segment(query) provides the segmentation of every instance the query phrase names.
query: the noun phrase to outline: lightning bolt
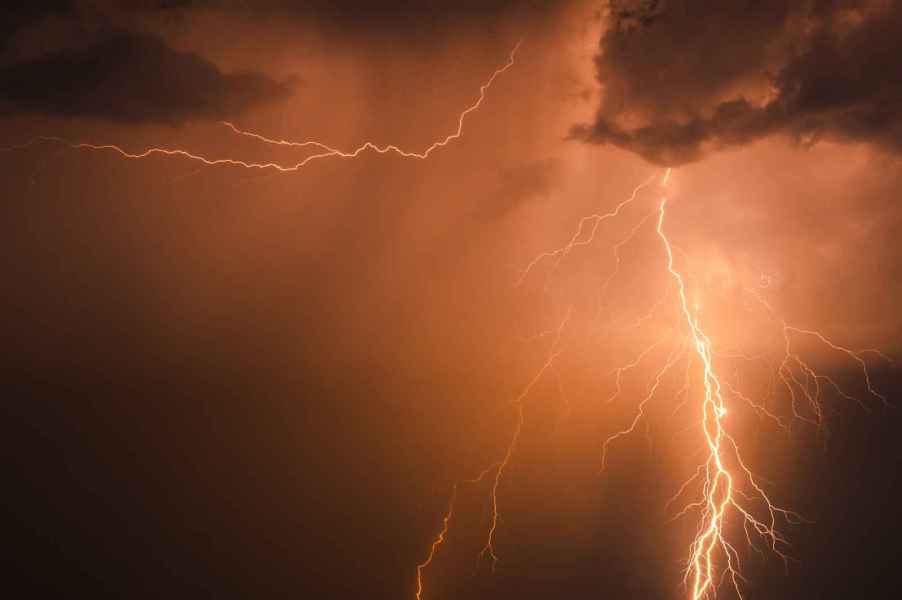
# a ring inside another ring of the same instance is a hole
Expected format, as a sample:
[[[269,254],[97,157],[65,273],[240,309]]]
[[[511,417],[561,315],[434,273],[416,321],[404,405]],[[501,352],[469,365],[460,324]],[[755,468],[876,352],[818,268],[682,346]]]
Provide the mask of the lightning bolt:
[[[453,517],[455,504],[460,483],[467,483],[474,484],[483,481],[488,474],[500,465],[496,463],[488,467],[473,478],[453,483],[452,490],[447,509],[442,518],[442,525],[439,531],[433,539],[426,557],[423,562],[419,563],[416,568],[416,589],[415,596],[416,600],[422,600],[422,596],[424,589],[424,583],[423,579],[425,571],[432,563],[439,549],[444,543],[448,534],[451,521]]]
[[[649,185],[655,180],[654,175],[634,188],[630,196],[621,202],[611,211],[604,213],[597,213],[583,217],[579,222],[576,230],[567,244],[555,250],[540,254],[533,259],[522,272],[517,284],[522,284],[536,266],[545,260],[552,259],[555,271],[560,265],[562,260],[568,256],[575,248],[589,245],[594,241],[599,228],[604,222],[617,218],[624,210],[636,201],[640,191]]]
[[[699,312],[689,301],[687,275],[676,266],[675,247],[665,229],[669,201],[666,194],[613,246],[615,268],[601,284],[599,304],[621,268],[621,252],[645,224],[652,222],[662,249],[669,284],[649,313],[635,322],[638,328],[674,295],[679,326],[640,352],[634,359],[607,374],[614,377],[615,392],[606,401],[613,402],[622,396],[624,376],[652,358],[659,347],[670,347],[627,425],[602,441],[601,468],[605,468],[609,449],[620,439],[635,432],[650,403],[661,395],[668,374],[685,361],[684,384],[677,394],[677,410],[690,402],[692,368],[700,368],[701,396],[696,422],[701,431],[705,458],[667,503],[667,507],[699,488],[696,499],[687,503],[673,518],[699,512],[699,522],[686,559],[684,580],[692,600],[701,600],[715,595],[722,581],[729,580],[737,595],[742,598],[741,553],[726,529],[733,519],[741,523],[748,546],[756,550],[756,540],[764,539],[771,551],[785,561],[787,541],[780,530],[782,525],[801,522],[800,516],[775,504],[743,458],[728,425],[731,411],[726,398],[742,401],[783,429],[789,426],[764,403],[750,397],[720,374],[716,358],[730,356],[718,354],[702,323]],[[482,106],[492,85],[514,65],[520,41],[511,50],[506,61],[480,86],[477,98],[458,115],[456,129],[419,151],[404,149],[396,145],[366,141],[351,150],[343,150],[320,141],[279,139],[244,129],[231,122],[221,123],[234,135],[268,145],[310,151],[297,162],[288,163],[208,157],[182,148],[152,147],[132,152],[118,145],[75,142],[57,136],[39,136],[21,145],[0,149],[4,151],[21,150],[40,143],[55,143],[76,150],[114,153],[124,159],[139,160],[157,156],[181,158],[208,167],[220,166],[285,173],[296,172],[315,161],[329,159],[355,159],[368,152],[422,161],[462,137],[467,118]],[[858,367],[869,395],[887,404],[888,398],[875,388],[869,370],[868,355],[891,360],[877,349],[856,350],[840,344],[818,330],[787,324],[758,290],[744,290],[767,312],[779,331],[783,352],[774,368],[773,379],[788,395],[793,418],[814,424],[820,431],[825,427],[822,403],[826,388],[843,398],[865,404],[842,388],[837,381],[818,372],[796,349],[795,340],[806,337]],[[479,559],[489,557],[493,571],[500,560],[495,546],[501,517],[499,492],[523,433],[526,399],[562,353],[562,337],[573,312],[569,309],[557,328],[544,362],[512,402],[516,419],[502,457],[473,478],[454,482],[439,530],[432,539],[424,560],[416,565],[415,599],[423,600],[425,574],[448,539],[460,485],[490,480],[491,518]],[[554,273],[575,250],[594,243],[603,224],[623,217],[629,208],[642,201],[641,192],[656,182],[665,190],[673,171],[667,168],[663,176],[654,175],[634,188],[631,194],[608,212],[599,211],[582,218],[568,241],[558,249],[538,255],[523,270],[517,283],[522,283],[541,264],[549,262]]]
[[[697,600],[704,597],[714,583],[715,572],[714,553],[720,547],[726,557],[726,572],[738,590],[738,574],[734,565],[738,558],[737,550],[724,538],[723,527],[728,508],[737,506],[734,499],[734,476],[726,466],[724,457],[726,441],[731,440],[723,427],[723,420],[728,414],[719,377],[714,369],[710,342],[689,307],[683,275],[675,268],[672,246],[664,230],[665,213],[667,201],[666,195],[659,205],[656,231],[666,251],[667,269],[677,286],[680,309],[691,338],[691,344],[703,367],[704,399],[702,405],[702,427],[709,454],[706,470],[704,509],[701,532],[692,544],[688,575],[692,577],[692,599]],[[743,511],[744,516],[763,529],[764,533],[777,539],[772,527],[767,527]],[[770,509],[774,510],[769,498],[755,485]],[[671,171],[667,170],[665,181],[669,178]],[[745,471],[754,484],[751,473]]]
[[[480,553],[480,557],[489,556],[491,560],[492,570],[496,567],[499,560],[495,547],[495,540],[500,516],[498,491],[504,474],[510,463],[520,437],[525,420],[524,402],[534,387],[552,367],[554,362],[562,352],[559,348],[563,332],[572,314],[572,308],[568,311],[555,332],[555,337],[544,362],[513,402],[516,409],[516,420],[514,430],[498,468],[495,473],[491,490],[491,502],[492,508],[490,525],[484,546]]]
[[[689,548],[684,577],[691,599],[698,600],[714,596],[723,581],[729,580],[738,597],[742,599],[741,555],[736,541],[729,539],[726,526],[734,519],[741,522],[747,546],[758,551],[754,538],[763,539],[772,552],[786,562],[788,542],[780,530],[781,525],[803,523],[803,517],[774,503],[742,456],[737,441],[726,426],[730,412],[727,395],[745,403],[786,431],[789,427],[776,413],[726,380],[718,371],[713,343],[702,326],[697,307],[690,305],[686,275],[676,266],[676,250],[665,228],[669,204],[665,193],[653,210],[645,215],[613,246],[615,265],[601,287],[602,296],[621,268],[621,250],[653,216],[655,233],[664,253],[664,266],[676,296],[675,308],[680,321],[678,336],[655,374],[628,424],[603,440],[601,465],[604,470],[610,447],[621,438],[633,433],[645,416],[647,405],[661,392],[663,382],[673,368],[685,360],[684,384],[677,394],[677,411],[688,402],[693,364],[699,365],[703,393],[696,422],[702,433],[706,458],[666,504],[667,508],[695,488],[701,487],[700,499],[689,502],[674,516],[674,520],[696,511],[700,513],[696,534]],[[833,379],[818,373],[793,347],[793,338],[803,336],[817,340],[827,349],[850,360],[860,369],[868,394],[886,404],[888,398],[875,389],[865,357],[871,353],[891,363],[891,359],[876,349],[854,350],[837,343],[819,331],[797,327],[778,317],[774,309],[757,290],[744,290],[762,305],[778,328],[784,347],[772,378],[782,383],[789,397],[793,417],[806,421],[820,429],[824,428],[822,405],[824,387],[831,387],[841,399],[856,400]],[[552,273],[573,250],[593,243],[602,223],[620,217],[626,208],[639,201],[639,193],[656,180],[664,190],[673,172],[668,168],[662,177],[653,177],[637,186],[629,197],[607,212],[599,212],[582,218],[567,243],[558,249],[538,255],[527,266],[518,281],[519,285],[542,261],[550,261]],[[665,335],[641,351],[633,360],[607,373],[614,378],[614,391],[606,402],[611,403],[622,395],[622,378],[652,356],[658,348],[669,341]],[[634,326],[639,327],[669,298],[667,288],[648,314],[638,319]],[[723,353],[722,357],[756,360],[762,357]],[[485,550],[497,561],[491,545],[492,530]],[[493,528],[497,522],[497,503],[493,518]],[[798,405],[808,406],[805,413]],[[522,410],[518,416],[522,425]]]
[[[258,133],[245,130],[230,122],[221,123],[233,133],[269,145],[314,150],[296,163],[262,162],[247,161],[233,158],[213,158],[181,148],[151,147],[135,152],[115,144],[101,144],[86,142],[75,142],[59,136],[37,136],[23,144],[0,148],[0,153],[23,150],[41,143],[56,143],[74,150],[110,152],[124,159],[140,160],[158,156],[179,158],[198,163],[203,167],[235,167],[254,170],[269,170],[281,173],[296,172],[315,161],[331,158],[340,159],[355,159],[367,152],[383,155],[393,154],[406,159],[426,160],[434,153],[462,137],[467,118],[481,107],[495,81],[514,66],[517,54],[522,44],[522,39],[513,46],[505,63],[496,69],[480,87],[476,100],[459,113],[455,130],[420,151],[406,150],[395,144],[380,145],[368,140],[354,149],[346,151],[315,140],[295,141],[271,138]],[[426,570],[432,563],[439,549],[445,542],[453,515],[459,483],[478,483],[495,470],[492,488],[493,517],[484,553],[488,553],[497,561],[493,545],[499,517],[498,504],[498,491],[504,472],[510,461],[522,427],[524,418],[522,403],[532,387],[550,367],[555,355],[550,355],[547,362],[515,402],[519,415],[517,427],[502,461],[485,469],[475,478],[454,483],[447,510],[443,516],[441,529],[433,539],[426,557],[416,568],[416,600],[421,600],[424,588],[423,577]]]
[[[561,354],[560,345],[562,335],[572,314],[572,309],[569,309],[557,328],[549,332],[544,332],[538,337],[542,337],[547,333],[554,333],[554,339],[543,363],[512,403],[515,407],[517,417],[514,429],[501,460],[484,469],[477,477],[463,481],[467,483],[477,483],[482,481],[494,470],[494,475],[490,492],[491,506],[491,518],[485,543],[479,554],[480,558],[487,556],[491,559],[493,572],[499,560],[495,547],[495,540],[500,519],[499,496],[499,488],[506,470],[511,462],[525,422],[524,402],[534,387],[553,366],[555,359]],[[456,482],[452,488],[448,507],[442,518],[442,525],[438,533],[433,539],[426,559],[416,567],[416,600],[422,600],[424,586],[423,579],[424,572],[432,562],[439,548],[446,540],[453,516],[458,487]]]
[[[222,123],[238,135],[249,137],[264,143],[272,145],[295,147],[313,147],[322,150],[307,157],[300,163],[294,166],[291,170],[296,170],[315,160],[334,157],[341,158],[355,158],[367,151],[371,151],[381,154],[393,153],[404,158],[409,158],[425,160],[435,151],[446,146],[453,141],[461,137],[463,133],[464,123],[468,115],[478,109],[482,104],[489,89],[497,78],[514,65],[516,54],[523,42],[519,41],[510,52],[507,63],[495,70],[489,79],[481,85],[477,100],[459,114],[456,131],[446,135],[443,139],[436,141],[420,152],[405,150],[393,144],[381,146],[368,141],[350,151],[343,151],[316,141],[294,141],[270,138],[257,133],[244,130],[229,122]]]
[[[420,152],[405,150],[394,144],[382,145],[367,141],[351,151],[343,151],[319,141],[292,141],[269,138],[257,133],[243,130],[230,122],[221,123],[236,134],[254,139],[267,144],[300,148],[314,148],[315,152],[294,163],[262,162],[247,161],[231,158],[212,158],[179,148],[150,147],[138,152],[131,152],[118,145],[75,142],[56,136],[38,136],[23,144],[0,149],[6,151],[21,150],[42,142],[58,143],[75,150],[100,151],[112,152],[124,159],[140,160],[156,156],[176,157],[196,162],[208,167],[223,166],[257,170],[271,170],[283,173],[295,172],[315,161],[329,158],[354,159],[368,151],[380,154],[395,154],[403,158],[424,160],[437,150],[462,137],[466,118],[481,107],[490,88],[499,77],[514,66],[517,53],[522,43],[521,39],[511,50],[505,63],[496,69],[480,87],[477,99],[459,114],[456,129]]]

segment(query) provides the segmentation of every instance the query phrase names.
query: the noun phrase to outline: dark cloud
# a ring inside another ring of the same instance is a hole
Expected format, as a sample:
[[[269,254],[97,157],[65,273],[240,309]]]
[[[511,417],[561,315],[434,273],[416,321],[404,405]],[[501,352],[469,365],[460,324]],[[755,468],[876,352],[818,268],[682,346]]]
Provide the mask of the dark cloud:
[[[12,36],[18,31],[52,15],[67,14],[72,10],[72,2],[65,0],[36,0],[24,3],[7,3],[0,8],[0,50],[4,49]]]
[[[290,91],[290,82],[277,82],[258,72],[224,73],[216,65],[194,53],[175,50],[158,37],[149,33],[117,32],[90,46],[59,51],[0,69],[0,114],[31,113],[105,119],[118,122],[179,124],[191,120],[225,118],[253,107],[285,97]]]
[[[396,48],[411,45],[422,46],[447,46],[446,36],[458,37],[465,31],[499,32],[508,22],[541,23],[551,19],[558,9],[570,4],[573,0],[261,0],[250,3],[240,0],[185,0],[173,5],[170,14],[222,14],[250,22],[298,25],[323,33],[331,40],[381,39]]]
[[[182,5],[196,8],[201,7],[223,10],[250,12],[254,14],[273,14],[292,15],[306,19],[332,20],[345,24],[359,24],[369,28],[376,26],[402,27],[416,21],[445,20],[482,20],[524,7],[543,7],[562,3],[556,0],[337,0],[264,0],[254,3],[251,12],[247,3],[240,0],[187,0]]]
[[[895,151],[902,149],[902,74],[897,65],[902,52],[902,10],[897,3],[849,2],[788,3],[780,1],[684,2],[649,2],[613,9],[611,28],[603,35],[596,69],[605,94],[594,123],[574,128],[574,136],[596,143],[610,143],[638,153],[651,162],[674,165],[699,159],[708,151],[744,144],[771,134],[786,134],[807,145],[825,137],[846,141],[867,141]]]

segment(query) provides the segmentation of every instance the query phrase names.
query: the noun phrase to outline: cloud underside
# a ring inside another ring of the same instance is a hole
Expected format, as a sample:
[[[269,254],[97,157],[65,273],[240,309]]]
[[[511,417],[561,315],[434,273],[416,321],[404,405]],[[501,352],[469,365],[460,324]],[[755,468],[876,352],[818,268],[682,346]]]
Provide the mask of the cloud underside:
[[[7,115],[20,113],[93,118],[130,123],[180,124],[190,120],[221,119],[287,96],[290,92],[291,83],[277,82],[259,72],[225,73],[208,60],[194,53],[175,50],[155,35],[135,32],[117,32],[87,47],[61,51],[0,69],[0,112]]]
[[[868,2],[811,3],[803,10],[790,7],[788,2],[725,2],[703,10],[695,2],[647,3],[638,9],[615,11],[612,26],[603,36],[596,68],[605,94],[594,122],[573,128],[573,136],[595,143],[612,144],[637,153],[653,163],[675,165],[698,160],[711,151],[746,144],[770,135],[783,134],[807,145],[823,138],[874,143],[895,152],[902,151],[902,69],[898,69],[902,48],[902,10],[895,4]]]

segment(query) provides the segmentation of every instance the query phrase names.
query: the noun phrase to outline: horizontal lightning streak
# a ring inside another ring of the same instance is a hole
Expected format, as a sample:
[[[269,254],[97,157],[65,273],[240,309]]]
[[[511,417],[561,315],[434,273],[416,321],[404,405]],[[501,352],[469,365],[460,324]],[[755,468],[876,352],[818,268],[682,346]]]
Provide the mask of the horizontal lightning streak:
[[[451,142],[461,137],[466,117],[481,106],[488,90],[497,78],[514,65],[516,54],[523,41],[519,41],[510,52],[507,63],[497,69],[485,83],[481,85],[478,99],[461,113],[458,118],[456,131],[433,143],[421,152],[417,152],[405,150],[393,144],[379,145],[368,141],[351,151],[343,151],[317,141],[294,141],[270,138],[257,133],[241,129],[229,121],[222,123],[236,134],[255,139],[266,144],[293,147],[317,147],[324,151],[309,156],[295,167],[300,168],[315,160],[332,157],[345,158],[355,158],[364,152],[369,150],[381,154],[393,153],[405,158],[426,159],[435,151],[446,146]]]
[[[637,321],[639,327],[669,298],[668,294],[675,285],[681,323],[686,332],[663,361],[629,425],[603,442],[601,464],[604,469],[609,445],[634,431],[645,415],[646,405],[656,396],[667,373],[686,357],[685,383],[676,396],[688,402],[691,365],[701,363],[703,390],[700,420],[707,458],[667,503],[667,507],[688,493],[693,484],[702,485],[701,498],[684,506],[674,519],[696,510],[701,513],[697,534],[691,544],[684,577],[691,589],[691,600],[701,600],[714,594],[721,582],[729,579],[741,599],[740,553],[724,531],[730,514],[741,518],[747,544],[757,550],[753,535],[768,542],[771,551],[786,560],[783,550],[787,542],[778,529],[779,523],[799,523],[801,516],[775,505],[743,459],[737,442],[724,423],[729,413],[724,393],[743,401],[782,428],[789,427],[777,415],[722,378],[716,371],[712,343],[702,328],[697,312],[689,308],[685,276],[676,268],[674,255],[678,250],[666,234],[664,225],[668,201],[666,196],[613,246],[615,267],[601,286],[599,304],[621,268],[621,251],[650,218],[657,216],[655,232],[665,251],[667,273],[673,281],[648,314]],[[406,150],[397,145],[366,141],[352,150],[343,150],[315,140],[297,141],[274,138],[241,128],[231,122],[222,122],[233,134],[269,145],[313,151],[297,162],[285,163],[208,157],[182,148],[151,147],[133,153],[118,145],[75,142],[56,136],[39,136],[23,144],[0,149],[0,153],[21,150],[46,141],[74,149],[113,153],[123,158],[137,160],[158,156],[181,158],[208,167],[220,166],[293,173],[320,159],[354,159],[368,152],[422,161],[461,137],[468,116],[482,106],[493,83],[513,66],[521,45],[518,41],[500,67],[480,86],[478,97],[458,115],[455,130],[419,151]],[[890,363],[892,359],[875,349],[854,350],[833,341],[819,331],[792,326],[778,316],[759,292],[747,289],[779,324],[784,343],[782,356],[773,368],[772,388],[786,387],[794,417],[823,429],[822,395],[827,385],[843,399],[861,401],[843,390],[835,380],[816,371],[792,346],[798,337],[813,338],[824,347],[847,357],[859,367],[869,394],[887,404],[887,397],[875,389],[865,355],[873,354]],[[498,562],[495,543],[500,518],[499,489],[524,429],[524,401],[561,354],[560,341],[571,315],[570,310],[557,329],[539,335],[556,334],[545,361],[513,402],[517,412],[514,429],[501,460],[483,470],[476,478],[455,482],[440,526],[423,561],[416,566],[416,600],[422,600],[425,573],[448,538],[460,484],[482,482],[493,472],[491,491],[491,521],[480,557],[491,556],[493,571]],[[592,244],[603,223],[620,216],[658,176],[653,176],[633,189],[631,195],[607,212],[600,212],[583,217],[565,246],[536,256],[522,272],[516,284],[521,284],[539,264],[549,260],[555,272],[574,249]],[[622,394],[622,378],[666,340],[662,338],[641,352],[633,361],[612,371],[616,388],[608,403]],[[666,187],[672,172],[668,168],[659,184]],[[755,360],[761,358],[737,354],[740,359]],[[753,514],[749,506],[760,506]],[[799,404],[809,405],[800,412]]]
[[[462,137],[466,117],[480,107],[485,99],[488,91],[497,78],[510,69],[515,63],[515,57],[522,43],[520,40],[512,49],[505,64],[495,70],[487,81],[481,85],[477,100],[459,114],[455,131],[429,146],[422,152],[407,151],[393,144],[383,146],[367,141],[354,150],[346,152],[317,141],[293,142],[273,139],[251,132],[242,130],[230,122],[222,123],[237,134],[253,138],[266,143],[285,146],[318,148],[323,151],[312,154],[293,164],[283,164],[275,162],[258,162],[227,158],[211,158],[180,148],[151,147],[139,152],[130,152],[115,144],[99,144],[83,142],[74,142],[58,136],[38,136],[23,144],[0,149],[0,151],[8,151],[25,149],[40,142],[50,142],[59,143],[76,150],[107,151],[115,153],[126,159],[143,159],[155,156],[177,157],[200,163],[205,166],[225,166],[261,170],[272,170],[283,173],[296,172],[314,161],[329,158],[356,158],[366,151],[370,150],[380,154],[393,153],[405,158],[426,159],[435,151]]]

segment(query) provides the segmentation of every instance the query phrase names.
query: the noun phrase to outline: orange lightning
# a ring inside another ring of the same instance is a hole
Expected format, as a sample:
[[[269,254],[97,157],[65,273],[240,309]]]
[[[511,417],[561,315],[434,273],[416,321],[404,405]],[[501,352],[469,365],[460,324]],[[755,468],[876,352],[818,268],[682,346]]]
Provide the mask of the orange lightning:
[[[495,70],[489,79],[480,86],[479,96],[475,102],[459,114],[456,131],[447,135],[442,139],[433,143],[421,152],[417,152],[405,150],[393,144],[379,145],[368,141],[351,151],[342,151],[317,141],[294,141],[269,138],[260,134],[240,129],[230,121],[222,123],[236,134],[249,137],[268,144],[295,147],[317,147],[323,152],[312,154],[296,165],[294,169],[300,168],[315,160],[332,157],[347,158],[355,158],[367,150],[371,150],[380,154],[394,153],[405,158],[426,159],[436,150],[444,147],[453,141],[461,137],[466,117],[481,106],[488,90],[497,78],[514,65],[516,54],[523,41],[519,41],[510,52],[507,63]]]
[[[517,413],[517,418],[514,430],[501,460],[483,470],[477,477],[463,481],[467,483],[479,483],[492,471],[496,471],[492,481],[491,494],[492,515],[486,541],[480,553],[480,557],[487,555],[491,557],[493,571],[499,559],[494,546],[500,514],[498,492],[505,470],[509,465],[519,439],[525,419],[523,403],[533,388],[552,367],[555,360],[560,354],[559,346],[562,335],[573,311],[569,310],[560,324],[554,331],[555,336],[545,361],[514,401]],[[417,566],[416,587],[415,600],[422,600],[423,586],[423,572],[432,562],[440,546],[445,542],[453,515],[458,488],[458,483],[454,483],[448,506],[442,520],[442,527],[433,540],[426,559]]]
[[[702,398],[699,419],[707,457],[668,502],[668,506],[686,494],[693,484],[701,484],[701,498],[688,504],[672,518],[677,519],[697,509],[701,514],[698,529],[690,548],[684,579],[693,600],[714,596],[721,583],[728,578],[738,597],[742,598],[740,554],[734,542],[728,539],[726,528],[733,518],[741,522],[747,544],[755,550],[754,537],[764,539],[771,550],[786,562],[786,540],[779,531],[779,525],[801,523],[801,516],[774,504],[742,457],[737,442],[725,426],[729,413],[725,393],[741,400],[782,429],[789,429],[780,417],[721,377],[716,367],[713,343],[702,328],[697,309],[690,306],[685,277],[676,266],[675,248],[665,231],[668,200],[666,195],[657,202],[655,210],[641,218],[614,247],[615,268],[604,281],[602,295],[621,267],[620,251],[652,216],[656,216],[655,233],[664,250],[666,271],[677,293],[676,308],[683,331],[657,370],[628,425],[603,441],[601,464],[604,469],[609,447],[620,438],[634,432],[645,415],[646,406],[658,394],[669,371],[685,359],[685,381],[677,396],[677,411],[688,402],[692,364],[701,364]],[[823,428],[823,419],[821,407],[822,383],[828,384],[842,399],[854,399],[832,379],[815,371],[792,347],[791,336],[808,336],[856,363],[861,370],[868,394],[884,402],[888,399],[875,390],[864,355],[873,354],[888,361],[888,357],[873,349],[855,351],[834,342],[818,331],[795,327],[776,317],[773,309],[756,290],[746,290],[754,296],[780,326],[784,346],[782,358],[774,369],[774,379],[782,382],[789,396],[793,416]],[[637,201],[638,193],[651,182],[652,178],[637,186],[629,197],[610,211],[583,217],[567,244],[556,250],[541,254],[528,264],[520,281],[543,260],[551,260],[554,271],[574,248],[592,243],[602,222],[619,217],[625,208]],[[632,361],[613,370],[615,390],[607,401],[612,402],[622,394],[622,376],[637,367],[668,339],[664,336],[639,353]],[[639,327],[669,296],[666,289],[649,314],[635,322]],[[800,399],[806,401],[815,418],[809,418],[796,407]],[[673,171],[668,168],[659,182],[665,188]],[[719,356],[758,360],[740,353],[734,356],[723,354]],[[757,502],[761,516],[756,516],[750,507]]]
[[[688,494],[694,483],[701,486],[701,498],[685,506],[674,518],[699,510],[699,526],[690,545],[684,578],[692,600],[701,600],[715,595],[721,582],[728,579],[741,599],[740,552],[726,532],[733,519],[742,524],[746,542],[754,548],[753,539],[764,539],[772,551],[785,560],[786,541],[778,529],[781,524],[798,522],[799,516],[774,504],[744,461],[727,425],[730,412],[726,399],[741,400],[782,428],[788,428],[779,416],[723,378],[716,367],[717,353],[701,322],[697,307],[692,307],[687,294],[687,276],[676,267],[675,248],[665,230],[668,200],[665,194],[614,246],[614,269],[601,285],[601,298],[621,270],[621,252],[643,226],[654,218],[655,233],[663,248],[670,284],[648,314],[635,322],[638,327],[675,294],[680,331],[627,425],[603,441],[600,466],[604,469],[611,444],[635,431],[651,401],[660,396],[666,375],[685,360],[685,383],[676,396],[682,399],[677,409],[689,402],[692,366],[701,366],[702,393],[699,418],[706,457],[667,505]],[[466,118],[482,106],[493,83],[514,65],[520,41],[511,50],[506,61],[480,86],[478,97],[458,115],[456,129],[419,151],[406,150],[396,145],[366,141],[352,150],[342,150],[316,140],[296,141],[269,137],[222,122],[233,134],[267,144],[312,152],[292,163],[246,161],[232,158],[211,158],[184,149],[153,147],[132,153],[117,145],[74,142],[56,136],[41,136],[19,146],[0,149],[6,151],[26,148],[40,142],[60,143],[72,149],[112,152],[126,159],[142,159],[157,156],[177,157],[209,166],[224,166],[292,173],[319,159],[355,159],[366,153],[393,154],[406,159],[425,160],[463,135]],[[865,355],[872,354],[890,360],[876,349],[854,350],[838,344],[817,330],[795,327],[782,320],[758,290],[745,290],[760,303],[779,327],[784,349],[773,371],[775,386],[787,392],[793,416],[823,429],[822,395],[827,386],[846,400],[857,400],[833,379],[817,372],[792,345],[797,338],[812,338],[830,350],[855,363],[863,375],[868,394],[886,403],[888,399],[874,388]],[[524,402],[538,382],[552,369],[561,352],[561,341],[571,315],[569,310],[559,326],[550,332],[555,335],[544,362],[512,402],[515,414],[514,428],[500,460],[482,471],[476,478],[455,482],[437,534],[433,537],[424,560],[416,566],[416,600],[423,600],[424,576],[448,538],[460,484],[483,482],[491,473],[491,519],[480,557],[490,556],[493,571],[499,560],[495,545],[500,521],[499,489],[515,453],[525,424]],[[603,224],[620,217],[633,205],[640,202],[640,192],[659,178],[654,175],[636,187],[629,196],[610,210],[583,217],[565,246],[536,256],[523,270],[519,284],[543,261],[550,260],[554,272],[575,249],[592,244]],[[615,389],[608,402],[621,397],[623,376],[656,355],[654,350],[672,339],[664,336],[640,352],[633,361],[613,370]],[[666,187],[673,170],[667,169],[658,185]],[[751,504],[761,507],[752,512]]]
[[[704,399],[702,413],[702,427],[710,455],[706,469],[704,526],[702,531],[693,543],[690,561],[693,600],[700,600],[714,583],[714,553],[717,548],[722,548],[727,558],[727,570],[736,585],[736,572],[733,565],[735,551],[724,538],[723,530],[726,511],[733,503],[734,479],[724,463],[723,448],[725,433],[722,423],[728,412],[721,390],[721,384],[712,364],[711,345],[689,308],[683,276],[675,269],[672,247],[664,231],[664,222],[667,200],[666,195],[660,202],[656,230],[665,248],[667,257],[667,269],[677,284],[680,307],[691,337],[694,349],[703,366]],[[671,170],[667,169],[663,184],[669,178]]]
[[[516,55],[523,41],[518,41],[509,54],[507,62],[496,69],[480,87],[478,98],[458,115],[456,130],[433,143],[421,152],[405,150],[393,144],[381,146],[368,140],[352,151],[343,151],[318,141],[296,141],[278,140],[240,129],[230,122],[222,123],[237,134],[253,138],[268,144],[296,147],[311,147],[321,150],[307,156],[298,162],[289,164],[273,162],[258,162],[227,158],[210,158],[184,149],[176,148],[151,147],[139,152],[130,152],[115,144],[98,144],[82,142],[73,142],[57,136],[38,136],[26,143],[15,146],[0,149],[0,151],[20,150],[42,142],[60,143],[77,150],[108,151],[113,152],[126,159],[141,159],[157,156],[177,157],[200,163],[205,166],[226,166],[260,170],[273,170],[279,172],[296,172],[314,161],[329,158],[356,158],[368,150],[381,154],[393,153],[405,158],[425,160],[435,151],[446,146],[463,135],[465,119],[483,104],[488,91],[497,78],[514,66]]]
[[[654,181],[655,177],[653,176],[634,188],[629,197],[622,201],[612,210],[606,213],[597,213],[584,217],[580,220],[576,230],[566,245],[553,251],[542,253],[534,258],[521,273],[518,284],[522,283],[534,268],[541,262],[547,259],[554,259],[553,269],[557,268],[563,259],[567,257],[575,248],[588,245],[592,243],[601,224],[620,215],[623,210],[635,202],[640,191]],[[588,224],[592,224],[586,236],[583,231]],[[626,238],[622,243],[625,244],[630,238]]]
[[[498,78],[514,66],[517,55],[523,40],[516,43],[509,53],[506,62],[495,70],[480,87],[476,100],[462,111],[458,116],[455,130],[434,142],[421,151],[406,150],[394,144],[380,145],[371,141],[366,141],[353,150],[345,151],[316,140],[294,141],[272,138],[241,129],[230,121],[222,123],[234,133],[266,144],[296,148],[312,148],[315,152],[292,164],[247,161],[233,158],[212,158],[181,148],[150,147],[138,152],[131,152],[118,145],[76,142],[57,136],[38,136],[23,144],[4,148],[0,148],[0,152],[22,150],[42,142],[58,143],[75,150],[102,151],[112,152],[125,159],[139,160],[156,156],[176,157],[199,163],[205,167],[223,166],[257,170],[270,170],[282,173],[295,172],[315,161],[329,158],[354,159],[369,151],[379,154],[394,154],[407,159],[426,160],[435,152],[462,137],[467,117],[482,106],[491,87]],[[462,483],[475,483],[483,480],[493,469],[497,469],[492,488],[493,517],[488,539],[483,553],[488,552],[496,562],[493,543],[499,517],[497,494],[504,470],[511,458],[523,423],[522,402],[531,388],[550,367],[555,355],[551,354],[543,367],[515,403],[518,408],[520,418],[514,435],[502,461],[485,469],[475,478]],[[430,545],[427,557],[416,567],[416,599],[421,600],[423,592],[423,574],[432,562],[438,550],[445,542],[452,517],[459,484],[455,482],[447,510],[442,519],[442,527]],[[566,318],[558,332],[558,338],[566,322]]]
[[[449,530],[450,521],[453,515],[454,508],[458,487],[456,482],[453,487],[447,510],[442,519],[442,526],[439,532],[431,544],[429,552],[425,560],[416,566],[416,600],[421,600],[423,589],[423,572],[432,562],[438,549],[444,542]]]
[[[798,515],[774,505],[743,460],[736,442],[726,429],[724,422],[729,412],[723,393],[724,385],[715,369],[711,341],[704,332],[697,317],[690,308],[683,275],[675,268],[673,248],[664,230],[667,201],[666,195],[659,203],[656,230],[665,250],[668,271],[677,286],[680,313],[687,329],[696,355],[701,362],[704,394],[702,403],[701,426],[708,453],[707,461],[696,472],[692,480],[704,471],[703,500],[685,507],[681,514],[693,507],[701,508],[702,516],[698,534],[691,545],[686,574],[687,582],[691,582],[691,600],[699,600],[715,593],[718,579],[729,578],[737,594],[741,599],[739,563],[740,558],[735,546],[726,538],[725,529],[728,517],[734,513],[741,519],[748,543],[754,547],[751,537],[752,531],[768,540],[772,550],[786,560],[781,548],[786,542],[777,529],[778,517],[790,522],[798,522]],[[763,502],[767,518],[766,522],[758,519],[743,505],[742,500],[749,501],[756,498]],[[746,482],[754,493],[742,492],[738,485],[740,480]],[[685,484],[676,495],[682,494]],[[723,561],[723,566],[718,566],[718,560]],[[665,182],[671,173],[668,169]]]
[[[447,509],[442,518],[442,525],[440,530],[432,542],[427,556],[424,561],[417,565],[416,570],[416,591],[415,596],[416,600],[422,600],[422,595],[424,590],[423,575],[425,571],[433,561],[438,550],[444,543],[448,534],[451,520],[453,516],[456,499],[460,482],[455,482],[452,487],[452,492],[450,496]],[[496,463],[486,468],[475,478],[464,480],[463,483],[480,483],[486,476],[490,472],[500,465]]]
[[[499,559],[496,553],[494,544],[500,515],[498,497],[498,490],[506,468],[508,467],[519,440],[525,420],[524,407],[524,401],[534,387],[551,367],[561,352],[559,348],[562,334],[573,312],[570,308],[556,330],[556,334],[545,361],[540,368],[514,401],[517,415],[514,431],[501,461],[495,474],[491,491],[492,515],[487,537],[480,556],[489,555],[492,561],[492,570],[496,567]]]

